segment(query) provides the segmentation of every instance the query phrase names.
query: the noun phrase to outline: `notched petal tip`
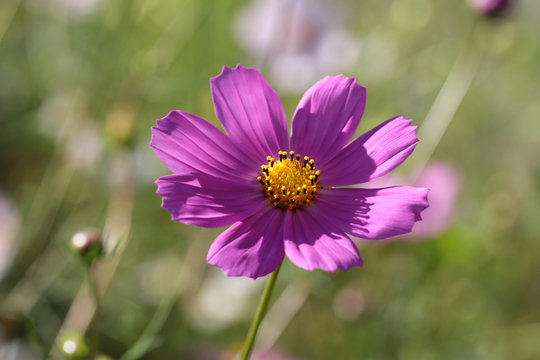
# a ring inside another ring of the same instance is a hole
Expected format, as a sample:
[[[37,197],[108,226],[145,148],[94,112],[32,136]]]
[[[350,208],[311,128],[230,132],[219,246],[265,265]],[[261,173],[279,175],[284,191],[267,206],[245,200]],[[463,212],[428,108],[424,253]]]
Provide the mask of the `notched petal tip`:
[[[421,206],[421,210],[419,211],[422,211],[429,207],[429,201],[428,197],[430,192],[431,192],[431,189],[424,187],[417,187],[418,190],[421,194],[423,202],[420,206]]]
[[[186,120],[186,117],[198,117],[181,110],[170,110],[166,116],[159,118],[155,120],[156,124],[157,125],[151,126],[151,138],[150,143],[151,147],[155,149],[158,145],[157,144],[159,137],[163,136],[163,134],[170,135],[182,121],[182,120]],[[206,122],[207,121],[199,117],[199,120]]]
[[[414,222],[415,220],[415,223],[419,221],[423,221],[422,215],[421,215],[423,211],[429,208],[429,201],[428,197],[429,193],[431,190],[427,188],[423,187],[420,187],[416,188],[420,194],[421,202],[420,200],[413,209],[415,217]],[[414,226],[414,224],[413,223],[409,232],[411,232]]]
[[[321,213],[326,208],[325,214],[328,223],[333,223],[336,227],[340,226],[346,233],[361,238],[371,240],[380,240],[409,233],[416,221],[420,221],[420,213],[428,207],[428,189],[406,186],[393,186],[395,187],[365,189],[359,188],[336,188],[328,192],[319,201]]]
[[[407,119],[406,119],[402,117],[401,118],[404,122],[404,123],[407,128],[407,129],[414,138],[414,139],[411,143],[412,149],[411,153],[413,152],[416,146],[420,141],[417,135],[418,126],[416,125],[412,125],[413,120]]]
[[[393,117],[383,122],[381,125],[386,124],[393,123],[395,128],[396,127],[401,126],[404,128],[410,127],[409,128],[414,131],[415,133],[418,127],[417,125],[412,125],[413,120],[411,119],[407,119],[403,116],[402,115],[398,115],[398,116]]]
[[[219,78],[224,76],[230,72],[233,71],[238,68],[239,65],[237,65],[234,69],[230,67],[226,66],[223,66],[221,72],[217,75],[213,77],[210,77],[210,82],[211,84]]]
[[[159,131],[167,128],[167,123],[172,120],[169,119],[174,116],[180,110],[171,110],[167,115],[161,118],[156,119],[155,121],[156,125],[152,126],[151,127],[151,137],[150,144],[154,149],[156,141],[156,136],[159,136]]]
[[[223,66],[221,72],[217,75],[213,77],[210,77],[210,81],[211,87],[217,80],[218,82],[220,78],[230,75],[232,73],[253,72],[260,74],[260,72],[255,68],[249,67],[245,67],[241,64],[237,64],[235,67]]]
[[[394,169],[406,160],[414,150],[418,142],[416,135],[417,126],[412,126],[412,120],[405,119],[401,116],[397,116],[386,121],[355,139],[338,152],[334,158],[325,163],[320,165],[321,170],[325,175],[325,186],[347,186],[364,183],[386,174]]]

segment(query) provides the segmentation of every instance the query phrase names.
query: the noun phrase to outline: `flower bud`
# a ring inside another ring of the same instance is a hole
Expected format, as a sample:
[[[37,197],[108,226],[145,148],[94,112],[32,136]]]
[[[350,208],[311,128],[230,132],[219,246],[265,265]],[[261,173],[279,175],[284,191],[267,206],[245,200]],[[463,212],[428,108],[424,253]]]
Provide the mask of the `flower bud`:
[[[75,233],[71,239],[71,248],[79,255],[86,265],[90,265],[101,257],[103,253],[103,239],[101,235],[97,230],[88,229]]]
[[[482,15],[490,17],[499,16],[503,15],[508,12],[512,5],[514,4],[515,0],[467,0],[468,4],[475,10]]]
[[[135,123],[135,115],[133,109],[126,105],[116,105],[109,113],[106,118],[105,127],[105,133],[110,142],[115,145],[124,146],[130,146],[133,141],[133,135]]]
[[[85,340],[82,335],[76,332],[70,332],[61,335],[57,341],[57,346],[60,353],[70,360],[76,360],[83,359],[87,357],[89,353],[89,349],[87,344]]]

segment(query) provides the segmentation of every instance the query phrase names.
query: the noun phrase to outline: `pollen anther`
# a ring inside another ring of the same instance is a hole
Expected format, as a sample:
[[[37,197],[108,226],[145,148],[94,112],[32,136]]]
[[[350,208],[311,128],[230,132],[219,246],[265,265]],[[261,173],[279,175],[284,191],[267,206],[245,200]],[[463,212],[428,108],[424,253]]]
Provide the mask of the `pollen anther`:
[[[293,151],[278,151],[279,159],[277,160],[270,156],[267,157],[268,165],[261,165],[261,175],[257,178],[259,185],[264,189],[269,203],[281,208],[291,209],[306,205],[311,205],[312,199],[317,196],[317,191],[323,187],[319,185],[320,174],[320,170],[315,171],[315,162],[307,156],[303,156]]]

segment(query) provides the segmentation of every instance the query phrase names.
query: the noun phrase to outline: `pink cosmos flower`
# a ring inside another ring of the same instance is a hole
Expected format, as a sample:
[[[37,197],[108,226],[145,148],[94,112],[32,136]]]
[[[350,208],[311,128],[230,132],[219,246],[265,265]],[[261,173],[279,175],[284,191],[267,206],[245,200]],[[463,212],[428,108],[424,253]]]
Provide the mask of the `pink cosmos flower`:
[[[152,128],[151,144],[157,156],[174,174],[159,177],[157,193],[162,196],[162,206],[171,213],[172,219],[186,224],[214,228],[233,224],[214,240],[207,255],[208,263],[219,267],[229,276],[261,277],[274,271],[286,256],[297,266],[306,270],[321,269],[327,271],[344,270],[363,264],[358,251],[348,235],[375,240],[408,233],[427,206],[427,189],[411,187],[390,187],[375,189],[348,188],[342,187],[366,182],[388,173],[404,161],[412,152],[418,140],[411,122],[400,117],[392,118],[350,142],[364,112],[366,91],[351,78],[340,76],[322,78],[305,93],[293,115],[290,140],[287,135],[287,123],[282,105],[276,94],[257,70],[238,66],[234,69],[224,67],[220,75],[211,79],[210,84],[216,115],[226,133],[222,132],[202,118],[183,111],[172,111]]]

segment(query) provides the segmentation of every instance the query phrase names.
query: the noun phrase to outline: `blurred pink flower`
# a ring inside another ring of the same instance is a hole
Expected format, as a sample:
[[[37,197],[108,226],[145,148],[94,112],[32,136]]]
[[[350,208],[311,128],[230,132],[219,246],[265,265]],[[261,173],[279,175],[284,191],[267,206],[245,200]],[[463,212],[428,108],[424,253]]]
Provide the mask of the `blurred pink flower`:
[[[240,13],[235,24],[236,34],[240,42],[248,52],[262,63],[267,65],[272,81],[279,90],[297,92],[301,91],[323,76],[329,73],[341,73],[351,69],[357,64],[360,53],[360,43],[342,26],[343,20],[343,15],[333,2],[324,0],[255,0]]]
[[[449,163],[443,162],[431,162],[420,173],[411,185],[431,189],[428,198],[430,205],[422,214],[423,221],[416,223],[411,233],[406,236],[420,239],[434,236],[444,231],[450,225],[453,220],[457,198],[461,187],[462,179],[460,172],[454,166]]]
[[[202,283],[194,299],[188,307],[186,317],[197,330],[207,333],[211,333],[220,331],[244,318],[249,319],[251,315],[249,303],[256,292],[260,291],[264,280],[260,279],[255,281],[247,278],[229,278],[224,276],[222,272],[214,271],[210,271]]]
[[[364,293],[358,288],[351,286],[346,286],[339,290],[334,299],[333,304],[333,309],[336,316],[344,321],[353,321],[359,318],[365,310],[366,306],[366,299]]]
[[[1,334],[2,329],[0,327],[0,359],[5,360],[37,360],[40,358],[35,353],[29,344],[29,343],[22,339],[12,339],[7,341],[3,341]]]
[[[497,16],[505,14],[512,6],[515,2],[515,0],[467,0],[468,4],[474,9],[478,12],[483,15],[490,16]]]

